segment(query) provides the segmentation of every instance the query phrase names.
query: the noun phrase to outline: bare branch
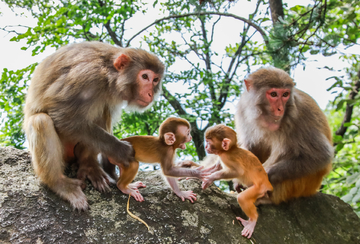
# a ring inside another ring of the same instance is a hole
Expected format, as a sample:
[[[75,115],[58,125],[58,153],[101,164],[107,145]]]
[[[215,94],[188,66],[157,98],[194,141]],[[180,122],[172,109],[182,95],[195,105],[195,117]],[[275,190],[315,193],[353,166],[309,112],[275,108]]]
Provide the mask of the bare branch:
[[[110,19],[105,25],[105,27],[111,38],[114,42],[114,43],[120,47],[123,47],[121,40],[119,40],[119,39],[115,32],[111,29],[110,24]]]
[[[154,25],[166,20],[179,18],[192,16],[211,15],[216,15],[228,17],[231,17],[244,22],[248,24],[257,30],[261,35],[266,45],[268,45],[269,40],[264,30],[259,26],[250,20],[247,19],[233,14],[228,13],[212,12],[201,12],[197,13],[190,13],[179,15],[173,15],[169,16],[156,20],[141,30],[128,40],[127,45],[125,46],[129,46],[131,41],[136,37],[149,28]]]
[[[162,86],[163,94],[163,95],[172,106],[179,115],[188,116],[188,114],[182,107],[178,100],[166,89],[164,85]]]

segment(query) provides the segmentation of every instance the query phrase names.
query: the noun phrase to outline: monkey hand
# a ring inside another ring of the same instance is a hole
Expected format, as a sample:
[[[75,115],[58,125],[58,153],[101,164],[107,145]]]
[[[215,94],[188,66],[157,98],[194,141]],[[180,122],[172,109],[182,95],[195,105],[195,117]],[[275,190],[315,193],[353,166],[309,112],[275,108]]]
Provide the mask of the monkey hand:
[[[212,173],[208,168],[204,168],[204,166],[201,166],[195,169],[198,173],[198,178],[202,180],[203,180],[211,175]]]
[[[208,168],[206,168],[202,171],[204,172],[208,172],[206,173],[211,174],[222,169],[222,167],[220,163],[217,163],[212,166]]]
[[[204,177],[203,180],[202,185],[202,189],[204,189],[204,190],[213,183],[213,179],[209,176],[208,177]]]
[[[188,199],[192,204],[195,200],[196,202],[196,194],[191,191],[181,191],[175,192],[174,190],[174,192],[177,196],[181,198],[182,201],[185,201],[185,199]]]

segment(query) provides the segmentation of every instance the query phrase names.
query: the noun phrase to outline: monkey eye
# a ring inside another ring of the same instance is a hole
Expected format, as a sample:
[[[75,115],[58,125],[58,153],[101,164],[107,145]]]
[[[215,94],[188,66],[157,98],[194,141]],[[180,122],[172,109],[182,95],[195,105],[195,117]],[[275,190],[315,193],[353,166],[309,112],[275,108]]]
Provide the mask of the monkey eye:
[[[285,92],[283,95],[283,97],[288,97],[289,96],[289,92]]]
[[[154,78],[153,82],[156,83],[159,81],[159,78]]]
[[[144,79],[148,79],[148,75],[147,74],[143,74],[142,77]]]
[[[272,97],[277,97],[277,93],[275,92],[271,92],[270,95]]]

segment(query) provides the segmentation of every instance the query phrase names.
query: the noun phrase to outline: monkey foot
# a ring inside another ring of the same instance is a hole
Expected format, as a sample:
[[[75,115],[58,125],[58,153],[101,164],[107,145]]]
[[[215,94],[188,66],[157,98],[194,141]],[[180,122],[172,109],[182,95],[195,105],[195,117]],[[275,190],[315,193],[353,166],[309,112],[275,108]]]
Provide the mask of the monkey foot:
[[[132,189],[128,186],[123,188],[122,187],[118,187],[120,191],[124,193],[125,194],[129,195],[130,194],[136,201],[140,202],[144,201],[144,200],[143,196],[142,196],[137,188],[136,189]]]
[[[70,202],[71,206],[75,209],[79,210],[79,211],[83,210],[84,211],[88,209],[89,207],[87,200],[87,199],[81,188],[81,186],[82,182],[80,180],[72,179],[63,176],[62,179],[57,182],[54,187],[51,187],[51,189],[61,196],[64,199]]]
[[[249,238],[251,238],[253,232],[256,224],[256,220],[245,220],[240,217],[236,217],[237,221],[238,219],[244,227],[242,231],[242,236]]]
[[[133,183],[130,183],[128,186],[128,188],[135,190],[139,188],[146,188],[146,185],[143,183],[139,181]]]
[[[106,192],[110,191],[110,187],[109,186],[110,182],[114,182],[113,181],[110,176],[106,174],[104,170],[100,167],[82,166],[84,167],[80,167],[77,173],[77,178],[82,181],[82,188],[84,189],[86,185],[85,183],[85,179],[88,178],[94,187],[94,188],[101,192]]]
[[[182,201],[185,201],[185,199],[191,200],[190,201],[192,204],[195,200],[196,202],[196,194],[191,191],[180,191],[178,192],[174,192],[177,196],[181,198]]]

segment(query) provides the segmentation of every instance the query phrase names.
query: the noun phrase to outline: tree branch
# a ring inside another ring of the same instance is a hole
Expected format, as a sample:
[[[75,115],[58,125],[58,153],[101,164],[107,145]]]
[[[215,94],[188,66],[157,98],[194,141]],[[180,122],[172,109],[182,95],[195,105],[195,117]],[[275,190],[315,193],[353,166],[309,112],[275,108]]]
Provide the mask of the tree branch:
[[[114,43],[120,47],[123,47],[122,43],[119,39],[115,32],[111,29],[110,24],[110,19],[105,25],[105,27],[107,30],[111,38],[114,42]]]
[[[115,32],[111,29],[110,23],[110,19],[109,21],[107,21],[104,25],[107,30],[107,31],[111,38],[114,42],[117,45],[121,47],[122,47],[122,44]],[[102,7],[106,5],[107,4],[100,0],[98,0],[98,2],[101,8]]]
[[[131,41],[137,36],[152,26],[166,20],[177,18],[187,17],[191,16],[212,15],[216,15],[228,17],[231,17],[244,22],[248,24],[257,30],[261,35],[266,45],[268,45],[269,40],[264,30],[259,26],[253,22],[245,18],[232,14],[228,13],[212,12],[201,12],[197,13],[190,13],[179,15],[173,15],[169,16],[156,20],[141,30],[128,40],[126,47],[128,47],[129,46]]]
[[[179,115],[185,116],[189,116],[189,115],[182,107],[178,100],[166,89],[164,85],[162,86],[163,94],[163,95]]]

